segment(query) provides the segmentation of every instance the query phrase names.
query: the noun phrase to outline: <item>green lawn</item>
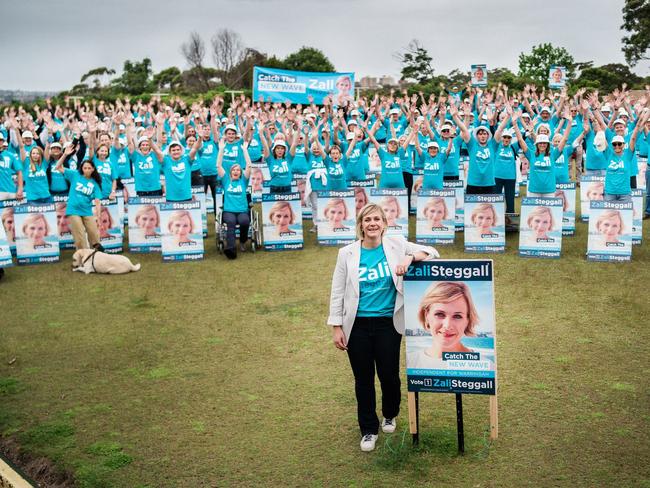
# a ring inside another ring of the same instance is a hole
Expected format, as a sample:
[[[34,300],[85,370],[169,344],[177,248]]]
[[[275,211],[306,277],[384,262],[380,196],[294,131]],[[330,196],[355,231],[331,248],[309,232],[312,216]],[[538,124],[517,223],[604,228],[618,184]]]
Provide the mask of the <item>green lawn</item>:
[[[587,263],[585,259],[587,226],[578,223],[576,237],[566,238],[561,260],[522,259],[517,256],[517,235],[509,235],[507,253],[495,256],[500,429],[499,440],[488,442],[488,398],[465,395],[466,455],[456,454],[454,396],[421,394],[421,445],[414,450],[408,432],[406,392],[396,434],[381,435],[375,453],[360,453],[352,375],[345,355],[332,346],[326,321],[330,282],[337,249],[318,247],[310,233],[304,251],[245,254],[232,263],[216,253],[212,235],[204,262],[163,265],[159,255],[131,255],[144,266],[141,272],[122,276],[71,274],[69,251],[60,264],[11,268],[0,286],[0,434],[14,437],[27,450],[48,457],[76,475],[81,487],[342,486],[460,486],[464,487],[629,486],[650,487],[649,301],[650,255],[648,243],[634,249],[632,264]],[[462,235],[455,246],[440,248],[443,258],[473,257],[462,252]]]

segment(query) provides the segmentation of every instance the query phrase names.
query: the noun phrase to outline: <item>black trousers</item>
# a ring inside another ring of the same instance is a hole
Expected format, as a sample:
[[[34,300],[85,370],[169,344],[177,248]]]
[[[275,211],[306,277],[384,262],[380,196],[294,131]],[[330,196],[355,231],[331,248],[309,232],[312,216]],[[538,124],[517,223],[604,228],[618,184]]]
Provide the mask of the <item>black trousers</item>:
[[[212,198],[215,203],[215,214],[217,209],[216,200],[216,189],[219,185],[217,175],[211,175],[207,176],[202,176],[202,183],[204,187],[204,192],[207,192],[207,189],[210,188]]]
[[[411,198],[413,183],[413,174],[405,171],[401,174],[403,174],[404,183],[405,183],[407,190],[409,209],[408,209],[410,212],[411,204]]]
[[[394,328],[392,317],[356,317],[348,342],[348,355],[355,379],[355,391],[357,402],[358,421],[362,436],[369,434],[377,434],[379,429],[379,420],[376,413],[375,373],[375,367],[380,382],[382,394],[382,415],[387,418],[395,418],[398,414],[401,401],[399,367],[401,336]]]
[[[510,179],[495,178],[495,189],[496,193],[505,195],[506,208],[505,213],[515,213],[515,198],[516,180]]]
[[[469,195],[469,194],[480,195],[489,194],[493,194],[495,190],[495,186],[483,186],[469,185],[469,183],[466,187],[465,193]]]
[[[140,197],[157,197],[162,196],[162,188],[161,190],[147,191],[142,191],[136,192],[137,196]]]

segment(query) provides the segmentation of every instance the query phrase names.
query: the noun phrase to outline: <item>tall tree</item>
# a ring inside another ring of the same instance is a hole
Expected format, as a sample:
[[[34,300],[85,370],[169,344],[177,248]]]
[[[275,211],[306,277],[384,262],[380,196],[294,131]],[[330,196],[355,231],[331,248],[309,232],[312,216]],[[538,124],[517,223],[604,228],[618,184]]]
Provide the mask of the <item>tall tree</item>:
[[[107,84],[109,76],[115,75],[115,70],[105,67],[99,67],[91,70],[84,74],[81,78],[80,82],[83,83],[90,78],[92,78],[94,89],[98,90],[102,88],[103,85]]]
[[[597,67],[589,67],[582,70],[580,75],[576,81],[576,85],[581,86],[594,87],[605,93],[609,93],[613,91],[622,84],[625,83],[630,87],[643,83],[643,79],[631,71],[627,65],[617,63],[613,63]]]
[[[331,72],[335,71],[334,66],[321,50],[314,48],[304,46],[297,51],[288,55],[284,60],[283,63],[288,70],[300,71],[323,72]]]
[[[622,10],[623,14],[623,22],[621,29],[631,34],[622,38],[623,46],[623,53],[628,64],[634,66],[641,60],[649,59],[647,53],[650,46],[650,0],[626,0]]]
[[[420,84],[424,84],[430,81],[434,76],[434,69],[432,63],[432,58],[424,47],[420,43],[417,39],[413,39],[402,51],[394,54],[394,58],[398,60],[402,66],[401,74],[402,80],[414,80]]]
[[[202,84],[204,90],[209,90],[209,83],[204,74],[204,67],[203,63],[205,55],[205,45],[203,40],[199,34],[195,31],[191,32],[189,40],[181,45],[181,52],[190,68],[190,71],[198,76],[199,85]]]
[[[215,65],[220,72],[223,84],[230,87],[236,78],[233,74],[233,69],[244,60],[246,52],[244,45],[239,34],[233,30],[227,29],[220,29],[214,35],[211,40],[212,46],[212,54]]]
[[[575,61],[572,55],[563,47],[555,47],[549,43],[545,43],[533,47],[530,53],[521,53],[519,56],[519,71],[518,75],[523,78],[530,78],[538,84],[547,85],[549,70],[551,65],[557,65],[566,67],[567,71],[567,79],[572,80],[575,75]]]
[[[153,78],[153,82],[157,90],[168,89],[172,91],[176,91],[182,84],[181,71],[176,67],[170,67],[155,74]]]
[[[124,64],[122,76],[112,81],[117,89],[125,93],[135,95],[145,93],[152,89],[151,82],[152,71],[151,60],[145,57],[141,62],[126,60]]]

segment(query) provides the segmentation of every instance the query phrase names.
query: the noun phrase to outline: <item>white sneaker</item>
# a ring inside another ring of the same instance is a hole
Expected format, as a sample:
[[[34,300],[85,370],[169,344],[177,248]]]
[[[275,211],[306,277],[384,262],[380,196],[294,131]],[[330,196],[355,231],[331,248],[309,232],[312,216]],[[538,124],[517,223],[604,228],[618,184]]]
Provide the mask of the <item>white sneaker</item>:
[[[317,231],[317,227],[316,226],[312,227],[309,231],[311,233],[316,233]]]
[[[378,438],[378,435],[367,434],[362,437],[360,444],[360,447],[363,452],[369,452],[374,450],[376,442]]]
[[[396,418],[386,419],[388,418],[383,418],[381,426],[383,432],[386,433],[394,433],[396,429]]]

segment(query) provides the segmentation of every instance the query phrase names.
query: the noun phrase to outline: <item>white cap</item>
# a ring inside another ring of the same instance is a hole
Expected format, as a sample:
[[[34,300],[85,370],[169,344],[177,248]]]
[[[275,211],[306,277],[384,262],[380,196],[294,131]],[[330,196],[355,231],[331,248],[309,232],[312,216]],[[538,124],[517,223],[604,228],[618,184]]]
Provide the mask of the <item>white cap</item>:
[[[176,145],[182,148],[183,150],[183,147],[181,143],[175,140],[169,144],[168,148],[171,149],[172,146]]]
[[[623,119],[617,118],[613,123],[613,125],[619,124],[626,125],[626,123]]]
[[[350,112],[350,116],[359,116],[360,114],[358,110],[355,109]]]
[[[146,136],[142,136],[137,139],[137,146],[140,146],[142,142],[149,141],[149,138]]]
[[[545,106],[541,108],[540,113],[546,112],[550,114],[551,112],[551,110],[547,107]]]
[[[397,138],[393,137],[392,137],[387,140],[387,143],[393,142],[397,143],[399,142]]]
[[[22,137],[23,139],[28,138],[32,138],[33,140],[33,135],[31,131],[25,131],[22,133]]]
[[[511,129],[505,129],[502,134],[502,137],[513,137],[513,132],[515,132]]]
[[[476,137],[480,131],[484,131],[487,132],[488,136],[488,140],[490,140],[492,136],[492,135],[489,129],[485,126],[480,125],[475,127],[474,126],[473,133],[475,137]]]
[[[286,150],[287,146],[287,145],[285,141],[281,140],[275,140],[272,145],[272,149],[273,149],[278,146],[284,147]]]
[[[400,111],[398,108],[392,108],[394,109],[390,109],[389,114],[391,115],[395,114],[399,115]]]
[[[431,141],[427,143],[427,148],[429,148],[434,147],[439,149],[440,148],[438,143],[434,141]]]
[[[305,117],[307,119],[316,119],[317,117],[316,115],[312,113],[308,113]]]
[[[620,108],[618,112],[618,115],[621,116],[625,116],[629,117],[629,115],[627,111],[623,108]]]
[[[541,135],[538,135],[535,141],[535,143],[536,145],[542,143],[549,143],[549,138],[548,136],[544,134],[539,134]]]
[[[602,112],[611,112],[611,108],[608,104],[604,104],[601,109]]]
[[[55,142],[50,145],[50,147],[51,149],[56,147],[61,149],[62,147],[60,143],[59,142]]]
[[[142,117],[138,116],[136,116],[134,120],[135,123],[139,123],[138,122],[142,123],[143,121]]]
[[[233,130],[236,134],[238,132],[237,127],[233,124],[227,124],[225,127],[224,132],[229,130]]]
[[[352,132],[348,132],[346,135],[346,139],[349,140],[353,140],[355,138],[355,134]]]
[[[358,122],[356,120],[352,119],[347,122],[347,125],[358,125]]]
[[[619,135],[617,135],[613,137],[611,142],[614,143],[625,143],[625,139],[621,136]]]
[[[453,129],[453,125],[447,122],[443,124],[441,128],[441,131],[446,130],[451,130]]]
[[[123,124],[119,124],[119,130],[125,130],[126,128],[127,127]]]
[[[319,111],[319,113],[325,113],[326,111],[326,109],[325,108],[321,108]]]
[[[529,119],[531,118],[529,113],[525,112],[524,111],[521,115],[521,118],[525,118],[524,117]]]

